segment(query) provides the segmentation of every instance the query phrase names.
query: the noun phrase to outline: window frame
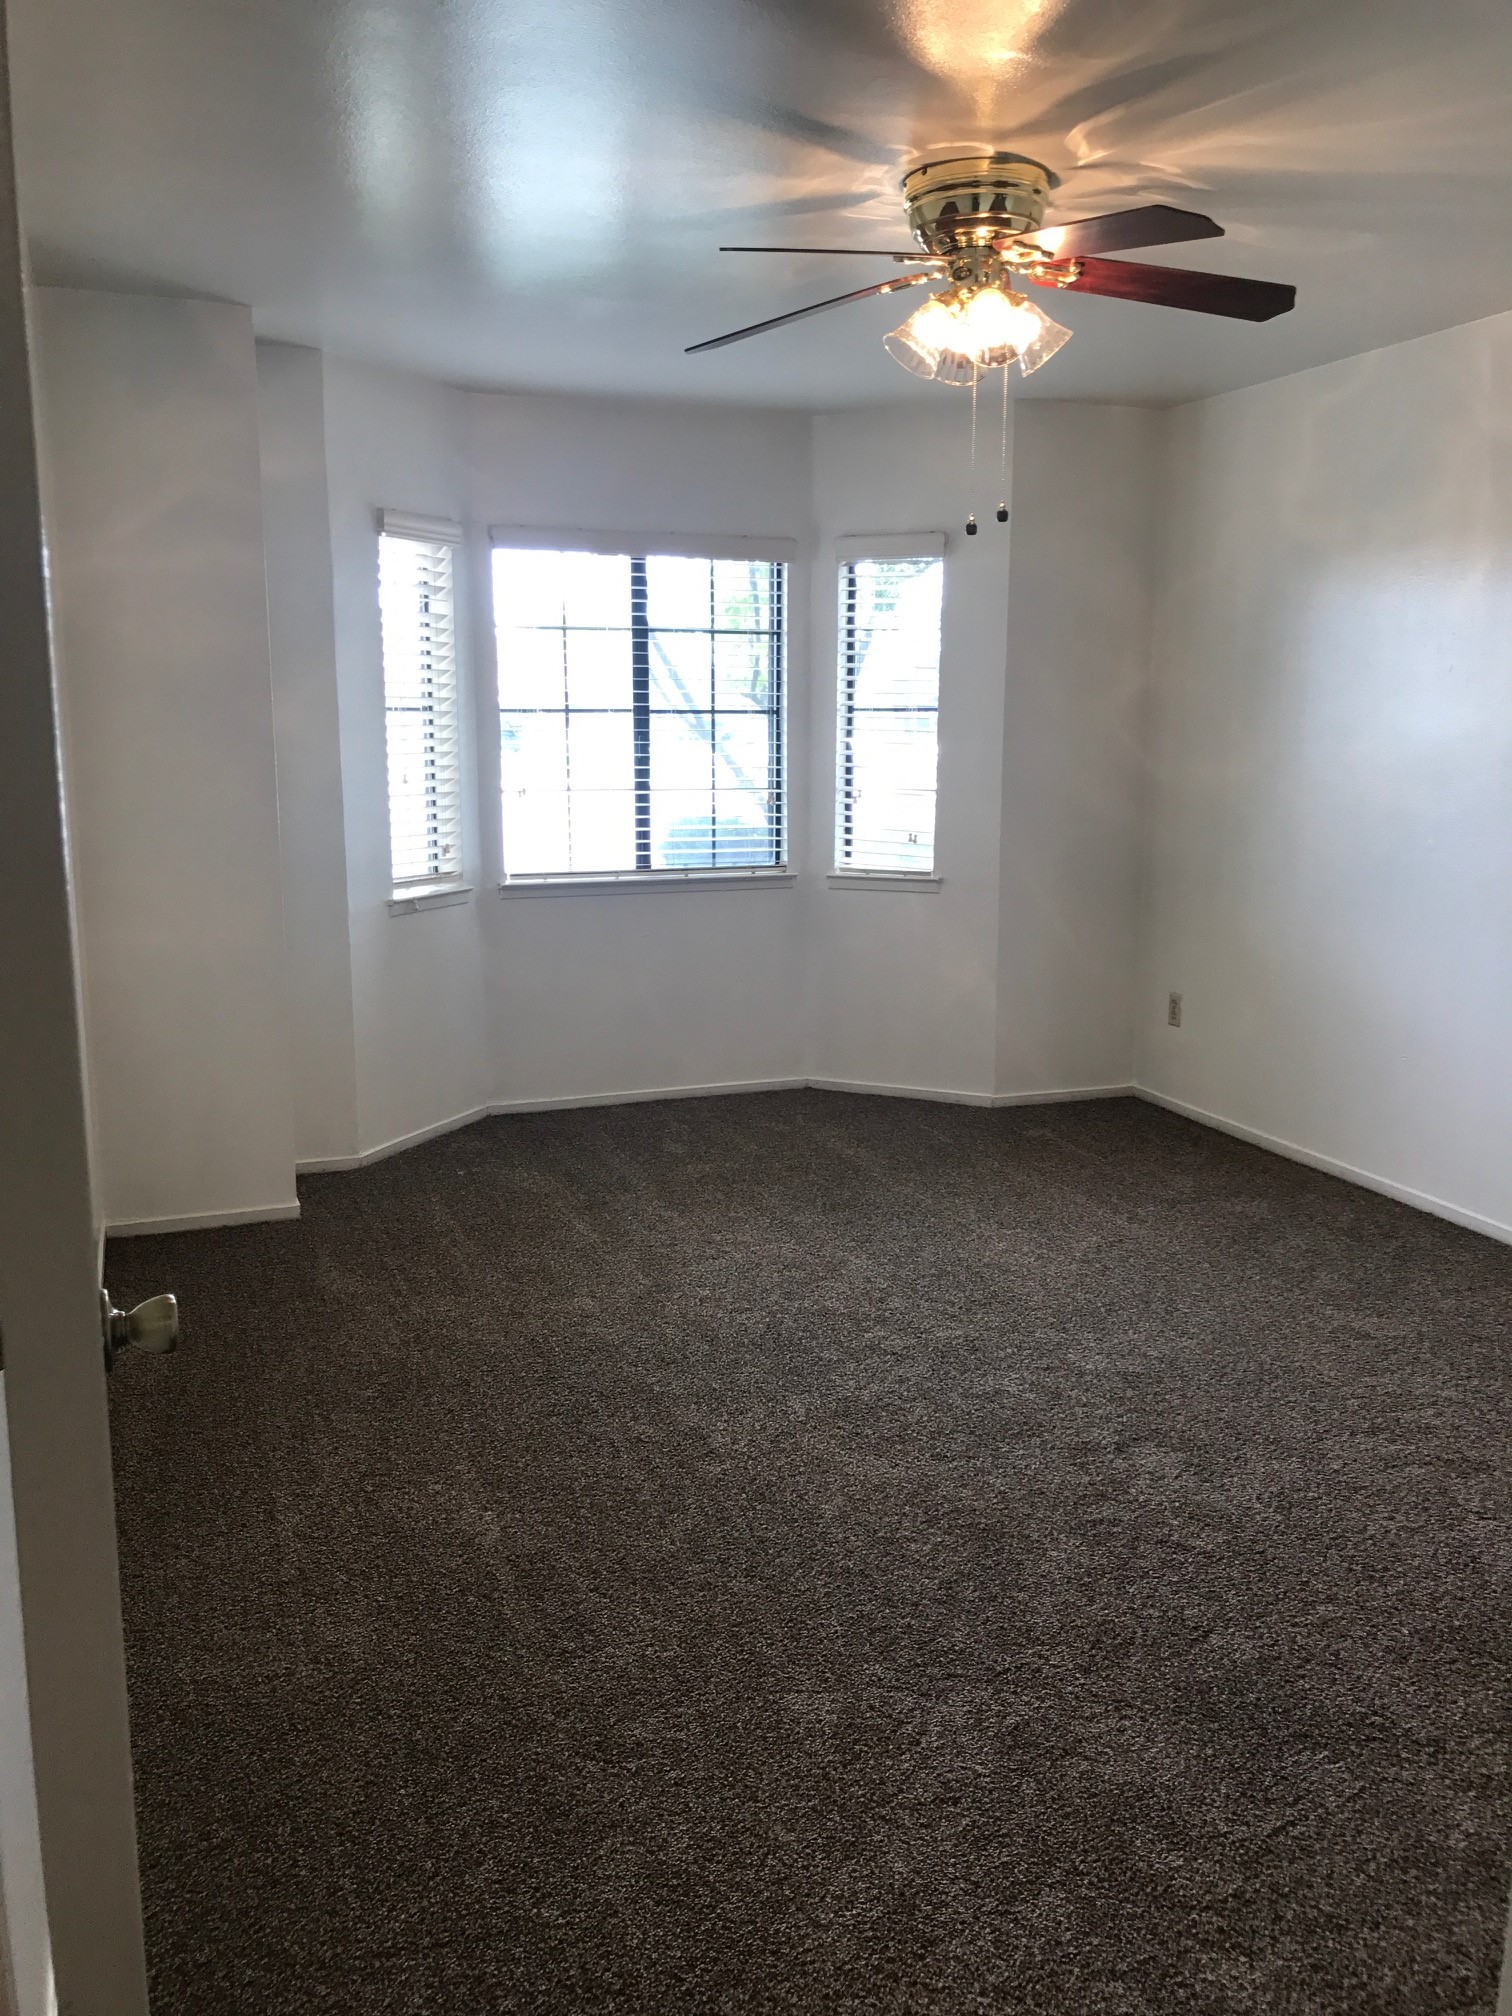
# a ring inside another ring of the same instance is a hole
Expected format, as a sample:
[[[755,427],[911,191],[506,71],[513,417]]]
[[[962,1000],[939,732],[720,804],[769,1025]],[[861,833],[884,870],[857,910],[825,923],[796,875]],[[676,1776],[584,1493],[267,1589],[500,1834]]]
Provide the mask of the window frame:
[[[391,914],[406,914],[463,901],[471,891],[467,876],[467,821],[468,801],[466,712],[462,658],[462,608],[466,597],[465,530],[459,521],[385,508],[376,511],[375,585],[379,599],[379,662],[384,724],[384,803],[388,833],[389,907]],[[447,559],[450,630],[449,729],[452,745],[450,790],[456,865],[452,868],[430,868],[422,875],[399,876],[395,856],[394,802],[389,746],[389,719],[394,710],[389,687],[389,661],[383,633],[382,600],[384,540],[445,550]]]
[[[948,585],[948,541],[942,530],[902,534],[851,535],[835,540],[833,576],[836,610],[834,731],[835,741],[831,796],[830,868],[826,880],[830,890],[872,890],[881,892],[934,893],[941,889],[939,764],[944,710],[946,592]],[[847,635],[843,612],[845,571],[859,561],[938,560],[942,565],[940,636],[936,686],[936,767],[931,865],[928,869],[858,867],[841,859],[841,839],[847,799],[846,772],[849,738],[846,732],[846,710],[849,693],[847,673],[853,642]]]
[[[616,870],[552,870],[510,874],[504,847],[501,787],[497,838],[502,868],[498,891],[503,898],[632,889],[791,887],[798,879],[791,858],[792,769],[790,727],[794,586],[800,552],[796,539],[590,530],[493,524],[488,527],[488,596],[491,638],[495,656],[491,714],[496,725],[502,712],[498,647],[498,613],[493,600],[493,556],[498,549],[580,552],[644,563],[647,558],[683,558],[701,561],[760,561],[782,566],[778,637],[777,706],[766,711],[777,736],[776,773],[780,820],[776,862],[767,864],[681,868],[644,865]],[[636,728],[646,728],[648,665],[637,653],[633,669]],[[644,774],[649,761],[649,742],[635,733],[635,788],[650,790]],[[632,650],[636,627],[632,608]]]

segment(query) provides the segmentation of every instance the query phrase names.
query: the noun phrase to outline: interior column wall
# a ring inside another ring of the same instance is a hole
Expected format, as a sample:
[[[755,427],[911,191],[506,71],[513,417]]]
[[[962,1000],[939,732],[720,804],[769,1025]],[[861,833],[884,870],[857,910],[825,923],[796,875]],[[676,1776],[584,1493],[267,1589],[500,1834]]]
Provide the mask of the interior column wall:
[[[324,426],[324,359],[319,351],[298,346],[259,342],[257,352],[263,516],[293,1068],[292,1077],[296,1156],[301,1160],[349,1157],[358,1149],[355,1044],[339,714],[335,667],[334,589]]]
[[[35,295],[41,454],[58,667],[63,702],[100,1208],[110,1225],[275,1215],[295,1209],[291,1073],[262,531],[255,363],[250,313],[224,304],[48,288]]]
[[[809,1075],[832,1083],[990,1097],[995,1085],[999,854],[1010,531],[992,517],[996,471],[972,497],[969,479],[970,401],[943,393],[926,404],[822,416],[814,424],[815,571],[810,786],[812,844],[805,897]],[[935,860],[939,889],[834,888],[827,881],[834,862],[838,540],[863,534],[945,533],[946,575],[941,644],[938,790]],[[984,525],[975,539],[964,535],[966,512],[973,502]]]
[[[1141,1083],[1177,1104],[1504,1233],[1512,1229],[1512,1072],[1507,1068],[1512,969],[1512,677],[1512,316],[1503,316],[1181,409],[1171,416],[1155,653],[1150,854],[1138,1028]],[[1167,995],[1183,994],[1182,1027],[1166,1026]]]
[[[1134,1025],[1142,864],[1142,741],[1153,595],[1155,483],[1162,417],[1151,409],[1027,400],[1017,410],[1013,445],[1007,690],[1004,721],[997,991],[997,1091],[1005,1096],[1127,1087],[1134,1078]]]
[[[465,873],[476,892],[460,905],[415,913],[391,913],[392,881],[387,801],[387,758],[378,580],[378,512],[385,507],[456,520],[466,516],[465,480],[457,444],[458,393],[427,381],[327,359],[324,376],[324,420],[354,1032],[359,1150],[371,1152],[485,1109],[493,1093],[479,919],[487,896],[476,839],[475,745],[469,729],[479,651],[470,627],[465,556],[459,552],[457,635],[462,682]]]

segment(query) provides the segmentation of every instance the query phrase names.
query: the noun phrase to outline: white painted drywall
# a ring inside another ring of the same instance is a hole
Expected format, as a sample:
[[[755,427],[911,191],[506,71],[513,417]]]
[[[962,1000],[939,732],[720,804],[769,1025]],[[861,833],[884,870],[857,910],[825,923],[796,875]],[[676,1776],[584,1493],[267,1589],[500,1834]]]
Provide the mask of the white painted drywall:
[[[291,1038],[295,1153],[300,1160],[349,1156],[358,1150],[355,1050],[340,733],[335,666],[334,593],[325,446],[324,361],[318,350],[261,342],[256,346],[263,519]]]
[[[974,497],[969,483],[970,401],[944,391],[928,406],[823,416],[816,421],[814,439],[815,565],[810,790],[815,876],[806,889],[810,1074],[825,1080],[990,1095],[995,1088],[999,854],[1010,531],[993,518],[999,490],[997,439]],[[941,661],[936,866],[942,885],[935,893],[831,890],[823,877],[833,864],[836,721],[837,538],[933,531],[947,534]],[[972,501],[983,529],[972,539],[962,530]]]
[[[1512,316],[1504,316],[1182,409],[1173,415],[1162,511],[1163,582],[1156,631],[1146,958],[1138,1019],[1141,1081],[1172,1099],[1503,1226],[1512,1227],[1512,439]],[[1168,991],[1184,994],[1183,1028],[1164,1026]]]
[[[997,995],[997,1091],[1005,1094],[1122,1085],[1132,1082],[1142,843],[1141,745],[1153,590],[1153,503],[1161,418],[1151,410],[1036,400],[1017,407],[1013,441],[1007,694],[1004,720]]]
[[[111,1224],[285,1209],[294,1201],[290,1068],[262,533],[254,349],[249,311],[224,304],[49,289],[35,299],[41,432],[59,671],[62,682],[101,1208]]]
[[[498,899],[498,836],[489,823],[489,887],[481,897],[495,1097],[508,1101],[792,1078],[801,1070],[801,953],[799,892],[793,888],[641,892]],[[467,509],[475,524],[605,531],[628,538],[659,534],[762,535],[798,540],[801,556],[790,572],[789,773],[801,775],[806,756],[808,654],[806,542],[810,508],[809,422],[805,416],[482,394],[463,396],[461,431],[468,471]],[[479,732],[496,777],[498,724],[484,548],[476,545]],[[790,803],[792,859],[805,857],[804,805]]]
[[[324,409],[356,1072],[358,1142],[365,1151],[486,1105],[491,1086],[478,908],[490,898],[483,888],[465,905],[396,917],[387,908],[392,892],[386,788],[386,748],[378,585],[377,511],[386,507],[457,519],[463,515],[464,486],[456,438],[459,395],[440,385],[327,359],[324,376]],[[463,734],[464,778],[473,777],[474,745],[469,729],[474,653],[465,596],[459,596],[458,646],[464,683]],[[469,787],[464,805],[468,880],[478,883],[476,793]]]

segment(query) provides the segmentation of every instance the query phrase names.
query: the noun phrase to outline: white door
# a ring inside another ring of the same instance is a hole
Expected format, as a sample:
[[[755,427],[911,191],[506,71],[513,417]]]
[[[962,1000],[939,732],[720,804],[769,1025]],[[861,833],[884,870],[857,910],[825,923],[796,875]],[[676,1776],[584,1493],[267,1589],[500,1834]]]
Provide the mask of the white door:
[[[62,2016],[144,2016],[146,1999],[104,1374],[64,819],[56,693],[51,666],[4,37],[0,10],[0,493],[0,1320],[36,1810],[58,2008]],[[0,1637],[0,1660],[15,1656],[14,1642]]]

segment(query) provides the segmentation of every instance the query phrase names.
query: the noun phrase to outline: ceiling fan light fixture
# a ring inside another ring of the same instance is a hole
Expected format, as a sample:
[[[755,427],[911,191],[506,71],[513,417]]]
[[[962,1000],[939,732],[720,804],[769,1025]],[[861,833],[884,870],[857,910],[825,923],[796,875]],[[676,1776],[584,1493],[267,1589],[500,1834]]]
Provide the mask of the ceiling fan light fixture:
[[[815,314],[924,283],[955,282],[884,340],[890,353],[912,373],[936,382],[976,384],[982,370],[1018,362],[1026,375],[1042,366],[1069,338],[1070,332],[1026,304],[1014,291],[1014,281],[1260,323],[1293,309],[1297,289],[1281,283],[1106,258],[1105,254],[1223,236],[1222,228],[1212,217],[1159,202],[1045,227],[1045,210],[1058,179],[1045,165],[1008,150],[920,162],[903,177],[903,192],[916,252],[864,247],[724,247],[730,251],[885,257],[914,271],[790,310],[688,347],[692,355],[780,329]],[[946,335],[939,311],[967,310],[979,327]],[[1015,0],[1033,10],[1061,0]]]
[[[893,358],[914,374],[930,380],[938,378],[941,356],[958,344],[958,327],[953,292],[943,295],[931,296],[897,328],[884,336],[884,346]]]
[[[916,375],[940,383],[969,384],[985,370],[1006,367],[1016,360],[1026,374],[1038,368],[1069,339],[1071,332],[1055,322],[1029,300],[1004,286],[988,285],[968,289],[951,288],[927,301],[883,341],[890,355]]]
[[[1033,302],[1020,297],[1020,304],[1014,311],[1016,319],[1014,345],[1020,370],[1027,377],[1057,353],[1070,339],[1073,332],[1055,321]]]

